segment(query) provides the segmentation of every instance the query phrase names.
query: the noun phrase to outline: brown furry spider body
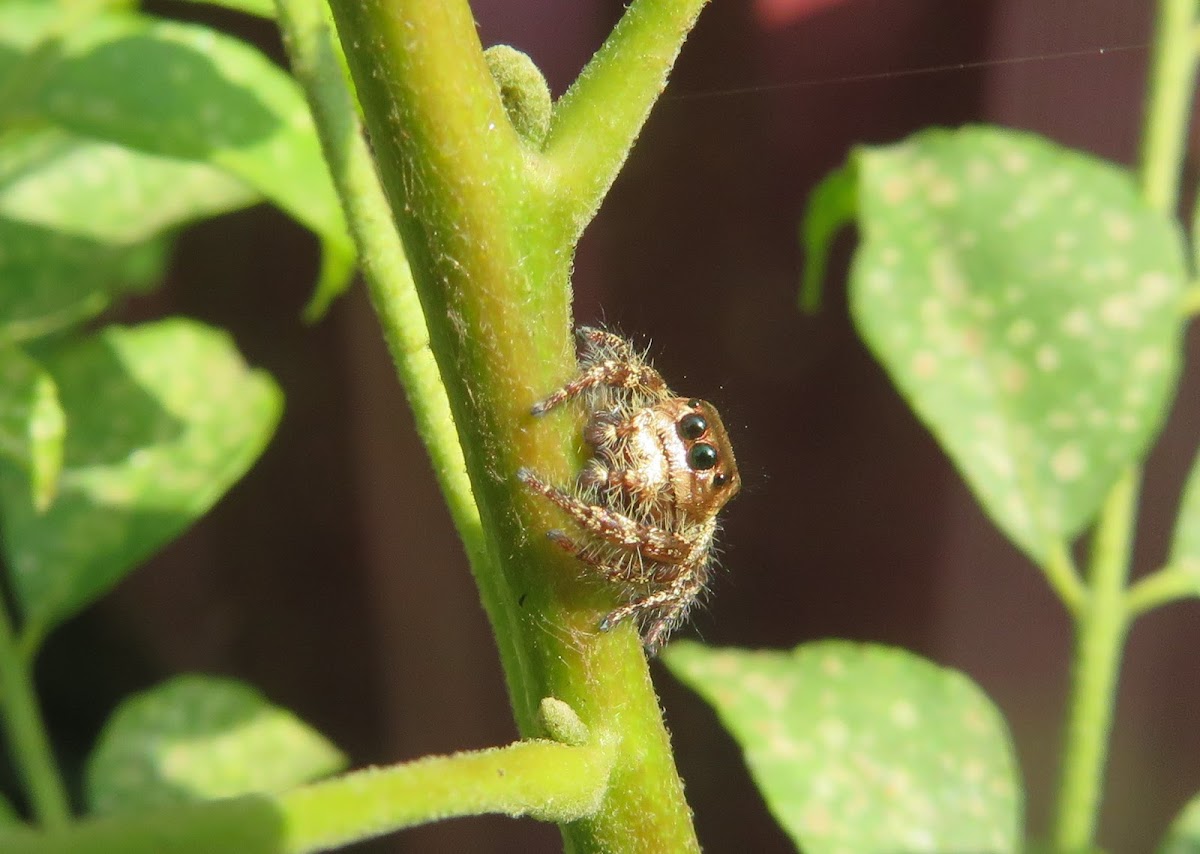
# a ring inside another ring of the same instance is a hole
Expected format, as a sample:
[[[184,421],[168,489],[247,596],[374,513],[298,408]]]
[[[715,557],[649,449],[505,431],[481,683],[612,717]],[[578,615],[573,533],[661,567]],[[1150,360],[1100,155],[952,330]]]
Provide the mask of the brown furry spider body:
[[[655,369],[624,339],[605,330],[583,327],[577,333],[582,345],[579,375],[532,408],[539,416],[573,399],[583,398],[591,414],[583,435],[593,454],[571,490],[553,486],[526,468],[517,473],[522,482],[571,516],[583,535],[580,539],[556,529],[547,533],[554,542],[622,590],[624,603],[606,616],[599,626],[605,631],[632,617],[640,623],[646,649],[653,654],[682,620],[709,580],[718,512],[741,486],[731,445],[717,410],[708,402],[675,396]]]

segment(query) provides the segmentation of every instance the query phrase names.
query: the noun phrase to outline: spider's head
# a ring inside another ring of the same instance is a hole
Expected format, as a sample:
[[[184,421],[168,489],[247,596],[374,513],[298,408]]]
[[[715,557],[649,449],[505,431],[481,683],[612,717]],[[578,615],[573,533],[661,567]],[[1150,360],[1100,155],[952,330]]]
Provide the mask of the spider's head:
[[[662,404],[673,423],[677,441],[668,452],[676,508],[698,518],[707,518],[715,515],[740,489],[740,478],[730,441],[717,410],[708,402],[696,399],[674,398]]]

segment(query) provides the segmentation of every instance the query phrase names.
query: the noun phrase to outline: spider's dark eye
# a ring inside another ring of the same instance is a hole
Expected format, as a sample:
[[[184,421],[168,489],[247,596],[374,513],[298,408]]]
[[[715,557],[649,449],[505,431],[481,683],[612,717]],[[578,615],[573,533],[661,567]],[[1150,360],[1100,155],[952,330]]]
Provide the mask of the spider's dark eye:
[[[708,427],[707,423],[704,417],[696,413],[692,413],[685,416],[678,422],[677,429],[680,436],[687,440],[694,440],[699,438],[707,431]]]
[[[698,399],[688,399],[687,406],[694,409],[697,408],[701,405],[701,401]]]
[[[688,462],[691,468],[695,470],[707,470],[712,468],[717,464],[718,458],[718,454],[715,448],[711,445],[704,443],[700,443],[693,446],[689,452],[688,457]]]
[[[728,476],[723,473],[718,473],[713,476],[712,484],[714,488],[721,488],[725,486],[728,481]]]

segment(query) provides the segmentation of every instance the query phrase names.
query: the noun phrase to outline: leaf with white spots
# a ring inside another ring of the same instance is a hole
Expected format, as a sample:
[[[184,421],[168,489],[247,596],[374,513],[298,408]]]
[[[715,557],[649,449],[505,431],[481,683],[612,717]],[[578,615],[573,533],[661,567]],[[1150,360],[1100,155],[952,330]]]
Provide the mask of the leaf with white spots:
[[[1143,457],[1161,425],[1178,374],[1183,326],[1180,299],[1186,279],[1183,244],[1177,223],[1144,205],[1129,174],[1116,167],[1025,133],[976,127],[955,131],[929,130],[893,146],[860,149],[851,160],[857,180],[861,243],[853,263],[850,283],[852,315],[862,336],[920,418],[927,424],[997,525],[1039,564],[1088,525],[1120,471]]]
[[[251,794],[276,792],[335,773],[346,766],[346,758],[336,747],[290,712],[273,705],[253,688],[233,680],[191,675],[178,677],[125,700],[108,721],[88,762],[84,788],[90,812],[98,814],[149,811],[171,804]]]
[[[0,341],[21,342],[71,326],[103,310],[119,292],[160,280],[165,262],[164,245],[157,239],[190,222],[247,206],[261,198],[236,179],[207,164],[144,154],[118,145],[79,137],[51,128],[9,133],[0,145],[0,280],[7,284],[0,292]]]
[[[91,337],[64,343],[46,353],[41,362],[56,384],[68,427],[56,501],[41,513],[25,479],[0,476],[0,522],[11,583],[26,619],[26,631],[36,638],[107,591],[113,584],[203,515],[258,457],[272,434],[281,410],[281,394],[266,374],[248,369],[226,334],[192,321],[172,319],[135,327],[110,327]]]
[[[49,506],[55,494],[62,463],[65,421],[53,379],[44,368],[18,348],[0,346],[0,457],[23,474],[35,509],[40,513]]]
[[[209,28],[125,11],[109,11],[89,16],[84,25],[59,34],[55,29],[62,13],[49,3],[11,1],[0,5],[0,73],[35,81],[19,90],[25,110],[70,132],[161,156],[205,163],[235,176],[317,233],[323,244],[322,284],[348,281],[354,265],[354,252],[305,101],[295,81],[251,45]],[[57,38],[51,51],[43,50],[47,38]],[[22,62],[34,65],[35,75],[21,66]]]
[[[843,641],[825,641],[802,645],[789,652],[707,648],[687,641],[671,645],[663,655],[670,670],[709,702],[743,750],[750,771],[775,818],[805,854],[905,854],[981,852],[1004,854],[1020,850],[1022,810],[1019,774],[1006,724],[986,696],[963,675],[937,666],[903,650]]]

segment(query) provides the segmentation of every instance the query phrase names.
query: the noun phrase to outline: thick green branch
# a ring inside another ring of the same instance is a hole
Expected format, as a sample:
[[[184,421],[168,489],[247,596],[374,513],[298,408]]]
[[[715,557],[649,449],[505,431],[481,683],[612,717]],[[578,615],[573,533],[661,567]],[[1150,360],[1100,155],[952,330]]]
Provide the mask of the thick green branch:
[[[454,416],[497,580],[479,587],[502,650],[515,716],[524,734],[536,732],[536,705],[542,696],[558,696],[575,708],[591,731],[620,739],[609,793],[595,817],[563,826],[574,851],[694,851],[697,843],[636,633],[625,627],[608,634],[597,631],[600,618],[612,604],[612,594],[581,581],[579,567],[545,540],[543,532],[555,524],[549,511],[521,488],[514,474],[523,465],[565,481],[578,469],[578,418],[564,413],[534,421],[529,406],[573,373],[569,271],[573,251],[560,237],[571,230],[547,212],[533,158],[510,126],[483,56],[469,8],[463,0],[333,0],[331,5],[363,109],[383,183],[411,263],[430,338]]]
[[[633,0],[609,38],[556,105],[543,154],[545,167],[550,172],[554,206],[566,231],[561,239],[573,243],[594,215],[621,168],[654,103],[665,87],[667,78],[682,45],[707,0]]]
[[[382,769],[368,769],[278,795],[260,795],[167,808],[154,813],[86,821],[55,832],[16,831],[0,836],[0,848],[7,854],[157,854],[165,851],[201,854],[217,851],[245,854],[299,854],[322,851],[408,827],[453,817],[494,813],[516,817],[529,815],[546,821],[569,822],[595,814],[606,790],[615,752],[611,744],[572,746],[549,741],[527,741],[500,748],[436,757]]]

